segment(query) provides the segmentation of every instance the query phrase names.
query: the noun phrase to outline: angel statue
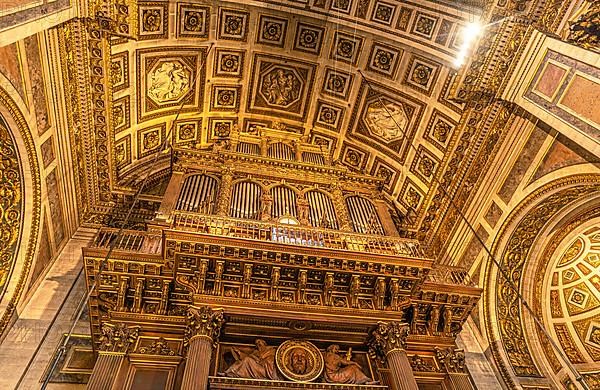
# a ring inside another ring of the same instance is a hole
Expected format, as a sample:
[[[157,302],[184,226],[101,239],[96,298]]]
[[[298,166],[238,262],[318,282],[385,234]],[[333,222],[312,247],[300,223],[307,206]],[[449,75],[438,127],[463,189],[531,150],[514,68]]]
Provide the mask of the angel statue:
[[[224,376],[228,377],[257,379],[280,380],[275,363],[275,358],[276,348],[268,345],[263,339],[255,339],[256,349],[248,354],[235,347],[231,347],[231,352],[235,358],[235,362],[223,372],[218,373],[219,376]]]
[[[324,381],[328,383],[349,384],[356,384],[360,385],[367,384],[377,384],[379,381],[374,381],[363,373],[361,366],[357,362],[344,358],[338,354],[340,347],[334,344],[328,347],[323,355],[325,364],[324,377]]]

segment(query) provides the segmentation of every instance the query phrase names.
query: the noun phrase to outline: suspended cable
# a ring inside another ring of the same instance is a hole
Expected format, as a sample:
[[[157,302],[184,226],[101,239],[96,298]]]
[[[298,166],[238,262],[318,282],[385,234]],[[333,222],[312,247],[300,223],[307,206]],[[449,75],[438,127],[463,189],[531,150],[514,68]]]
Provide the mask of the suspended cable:
[[[113,251],[127,224],[151,174],[157,163],[160,155],[167,148],[170,143],[170,136],[181,113],[185,104],[185,99],[179,107],[174,119],[160,146],[155,153],[151,164],[135,195],[132,203],[118,231],[109,244],[108,251],[101,261],[94,281],[78,305],[77,313],[68,332],[53,358],[53,362],[44,379],[41,389],[45,390],[49,382],[52,373],[55,369],[62,355],[66,352],[68,343],[83,312],[85,307],[88,303],[91,296],[97,288],[99,278],[105,268],[109,258]],[[196,85],[200,75],[206,63],[209,54],[214,44],[215,43],[211,43],[206,52],[205,57],[200,59],[192,85]]]
[[[545,336],[580,384],[586,390],[591,390],[584,378],[574,366],[559,347],[545,328],[541,321],[537,317],[525,298],[521,294],[517,287],[509,278],[510,277],[489,249],[483,240],[461,210],[454,201],[453,197],[448,194],[446,190],[438,178],[434,175],[432,175],[433,180],[437,185],[443,196],[449,200],[449,204],[455,209],[479,243],[484,249],[490,259],[498,269],[503,278],[507,281],[508,285],[514,292],[521,303]],[[381,94],[377,93],[377,98],[380,104],[385,110],[387,114],[392,120],[403,138],[408,141],[406,135],[395,118],[384,104],[381,98]],[[359,68],[358,72],[368,85],[371,90],[376,91],[369,80],[365,76]],[[410,142],[406,143],[418,154],[417,148]]]

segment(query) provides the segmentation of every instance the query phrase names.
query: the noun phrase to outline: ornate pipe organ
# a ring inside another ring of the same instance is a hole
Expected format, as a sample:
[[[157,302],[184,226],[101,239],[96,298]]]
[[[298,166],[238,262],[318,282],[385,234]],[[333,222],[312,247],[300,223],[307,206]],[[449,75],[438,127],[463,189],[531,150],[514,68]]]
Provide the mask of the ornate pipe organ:
[[[464,354],[456,347],[455,338],[480,296],[481,290],[470,283],[465,270],[438,266],[425,253],[418,241],[400,237],[379,190],[382,179],[350,172],[329,160],[329,152],[304,141],[301,137],[262,128],[259,135],[237,134],[209,149],[195,148],[175,150],[173,172],[160,209],[145,231],[126,231],[118,236],[116,229],[102,228],[91,246],[83,250],[88,287],[96,283],[89,304],[92,333],[98,359],[88,386],[92,389],[393,389],[473,389],[464,361]],[[112,246],[109,256],[101,271],[101,264]]]

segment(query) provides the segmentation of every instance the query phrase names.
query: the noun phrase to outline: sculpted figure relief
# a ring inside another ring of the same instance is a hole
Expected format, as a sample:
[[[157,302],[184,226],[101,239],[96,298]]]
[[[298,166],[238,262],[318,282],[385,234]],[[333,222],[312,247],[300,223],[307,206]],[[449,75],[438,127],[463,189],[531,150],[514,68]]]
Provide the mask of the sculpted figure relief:
[[[261,202],[261,220],[266,221],[270,219],[271,217],[273,201],[273,197],[271,195],[269,191],[264,191],[262,195],[260,200]]]
[[[339,350],[339,346],[334,344],[329,346],[323,355],[325,363],[325,368],[323,377],[325,382],[329,383],[352,384],[374,384],[378,383],[365,375],[362,371],[362,369],[358,363],[344,358],[338,354]]]
[[[399,104],[388,102],[382,105],[379,101],[368,106],[364,119],[366,124],[371,132],[375,135],[389,141],[402,136],[408,122],[408,119],[404,111],[403,107]]]
[[[256,349],[248,355],[234,346],[231,351],[236,361],[223,372],[218,374],[221,376],[241,378],[280,380],[275,363],[275,358],[276,348],[267,345],[265,341],[261,339],[255,340]]]
[[[162,64],[149,75],[149,81],[148,96],[158,103],[163,103],[177,100],[190,90],[190,73],[178,62],[166,62]]]
[[[261,89],[269,103],[274,105],[285,106],[289,104],[298,97],[300,84],[290,71],[285,71],[282,69],[277,69],[277,70],[266,75],[265,75]]]

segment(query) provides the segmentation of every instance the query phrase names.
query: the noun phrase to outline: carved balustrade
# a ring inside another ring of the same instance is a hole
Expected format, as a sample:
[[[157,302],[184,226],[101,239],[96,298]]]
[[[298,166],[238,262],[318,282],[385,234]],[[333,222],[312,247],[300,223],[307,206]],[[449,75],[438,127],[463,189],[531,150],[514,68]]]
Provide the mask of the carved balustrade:
[[[280,244],[316,247],[358,252],[401,256],[418,259],[423,259],[425,255],[419,241],[415,240],[377,235],[360,234],[328,229],[303,227],[301,226],[232,218],[188,212],[174,211],[171,215],[171,229],[195,232],[210,235],[280,243]]]
[[[101,228],[88,248],[108,249],[112,246],[114,250],[127,252],[153,254],[161,254],[162,250],[162,234],[159,232],[151,232],[131,230],[124,230],[120,232],[115,228]]]

